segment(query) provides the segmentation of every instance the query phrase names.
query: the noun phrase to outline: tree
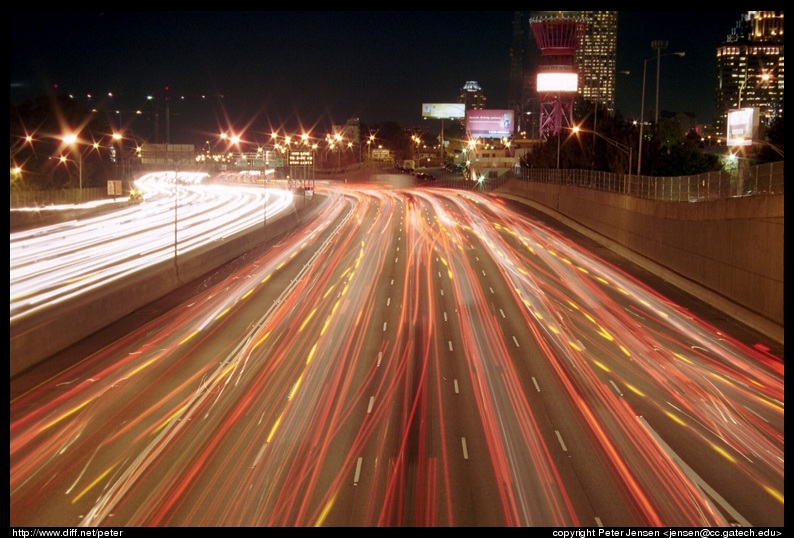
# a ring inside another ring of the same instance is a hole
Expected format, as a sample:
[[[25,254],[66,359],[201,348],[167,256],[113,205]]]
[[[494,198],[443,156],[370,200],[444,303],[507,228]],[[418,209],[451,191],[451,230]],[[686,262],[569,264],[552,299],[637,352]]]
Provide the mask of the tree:
[[[784,116],[781,114],[774,119],[766,130],[765,135],[766,139],[758,151],[758,162],[773,162],[783,160],[784,136]]]

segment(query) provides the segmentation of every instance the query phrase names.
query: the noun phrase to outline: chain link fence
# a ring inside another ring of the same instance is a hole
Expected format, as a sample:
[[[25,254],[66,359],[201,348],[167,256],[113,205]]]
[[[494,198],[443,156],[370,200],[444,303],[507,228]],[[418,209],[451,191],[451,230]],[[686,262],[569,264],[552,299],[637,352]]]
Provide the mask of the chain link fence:
[[[507,179],[517,179],[532,182],[550,183],[575,186],[622,193],[637,197],[665,201],[694,202],[716,200],[740,196],[764,196],[784,194],[784,161],[777,161],[743,168],[737,171],[708,172],[696,175],[671,177],[663,176],[637,176],[588,170],[542,169],[524,168],[517,172],[508,172],[495,181],[490,181],[489,186],[496,188]]]

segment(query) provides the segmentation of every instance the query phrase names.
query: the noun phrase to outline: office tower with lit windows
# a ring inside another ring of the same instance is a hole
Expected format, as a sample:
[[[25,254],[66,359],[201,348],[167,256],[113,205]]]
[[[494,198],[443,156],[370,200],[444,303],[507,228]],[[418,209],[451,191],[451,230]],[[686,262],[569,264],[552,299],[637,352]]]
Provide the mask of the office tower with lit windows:
[[[767,126],[775,119],[783,114],[784,90],[784,58],[783,11],[749,11],[741,17],[723,44],[717,48],[717,74],[715,131],[717,136],[724,137],[726,133],[728,111],[746,107],[757,107],[759,111],[759,124]]]
[[[465,104],[466,111],[473,109],[485,109],[487,99],[480,85],[475,81],[467,81],[460,91],[458,102]]]
[[[574,61],[579,71],[579,83],[578,94],[585,100],[595,103],[599,110],[604,110],[613,113],[615,104],[615,89],[618,15],[618,11],[579,11],[578,15],[586,19],[588,23],[583,36],[581,44],[575,53]]]

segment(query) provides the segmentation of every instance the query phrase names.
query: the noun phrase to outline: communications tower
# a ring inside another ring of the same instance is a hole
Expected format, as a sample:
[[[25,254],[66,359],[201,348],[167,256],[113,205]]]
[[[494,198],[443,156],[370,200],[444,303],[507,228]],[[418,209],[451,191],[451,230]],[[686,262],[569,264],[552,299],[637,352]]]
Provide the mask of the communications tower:
[[[540,139],[546,140],[549,134],[558,134],[565,127],[572,127],[574,101],[578,91],[578,73],[574,60],[575,53],[582,41],[588,22],[585,17],[575,16],[567,16],[561,11],[555,14],[530,18],[530,25],[541,53],[541,57],[537,79],[537,88],[540,104]]]

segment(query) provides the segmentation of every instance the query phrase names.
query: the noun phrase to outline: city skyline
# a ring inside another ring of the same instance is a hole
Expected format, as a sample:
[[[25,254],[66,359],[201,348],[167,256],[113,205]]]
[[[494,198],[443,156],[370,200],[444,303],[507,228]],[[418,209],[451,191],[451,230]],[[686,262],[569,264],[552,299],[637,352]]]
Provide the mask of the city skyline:
[[[507,108],[513,11],[485,12],[20,12],[12,13],[11,103],[51,90],[83,97],[90,92],[95,101],[114,99],[128,108],[146,105],[146,94],[162,101],[168,88],[172,133],[206,131],[201,135],[228,128],[324,130],[354,117],[369,125],[393,120],[407,127],[422,124],[421,105],[426,102],[454,102],[466,81],[477,80],[488,98],[488,108]],[[630,73],[616,78],[616,109],[625,119],[639,115],[643,60],[654,57],[651,40],[667,39],[670,51],[686,51],[685,58],[663,60],[660,75],[660,109],[695,114],[698,123],[712,123],[714,114],[714,85],[716,60],[716,47],[723,42],[743,12],[713,12],[704,20],[695,18],[695,12],[618,12],[617,70]],[[655,62],[649,62],[645,108],[653,100]],[[527,50],[536,45],[529,35],[528,20],[534,12],[522,12]],[[159,114],[163,129],[165,114],[161,107]]]

